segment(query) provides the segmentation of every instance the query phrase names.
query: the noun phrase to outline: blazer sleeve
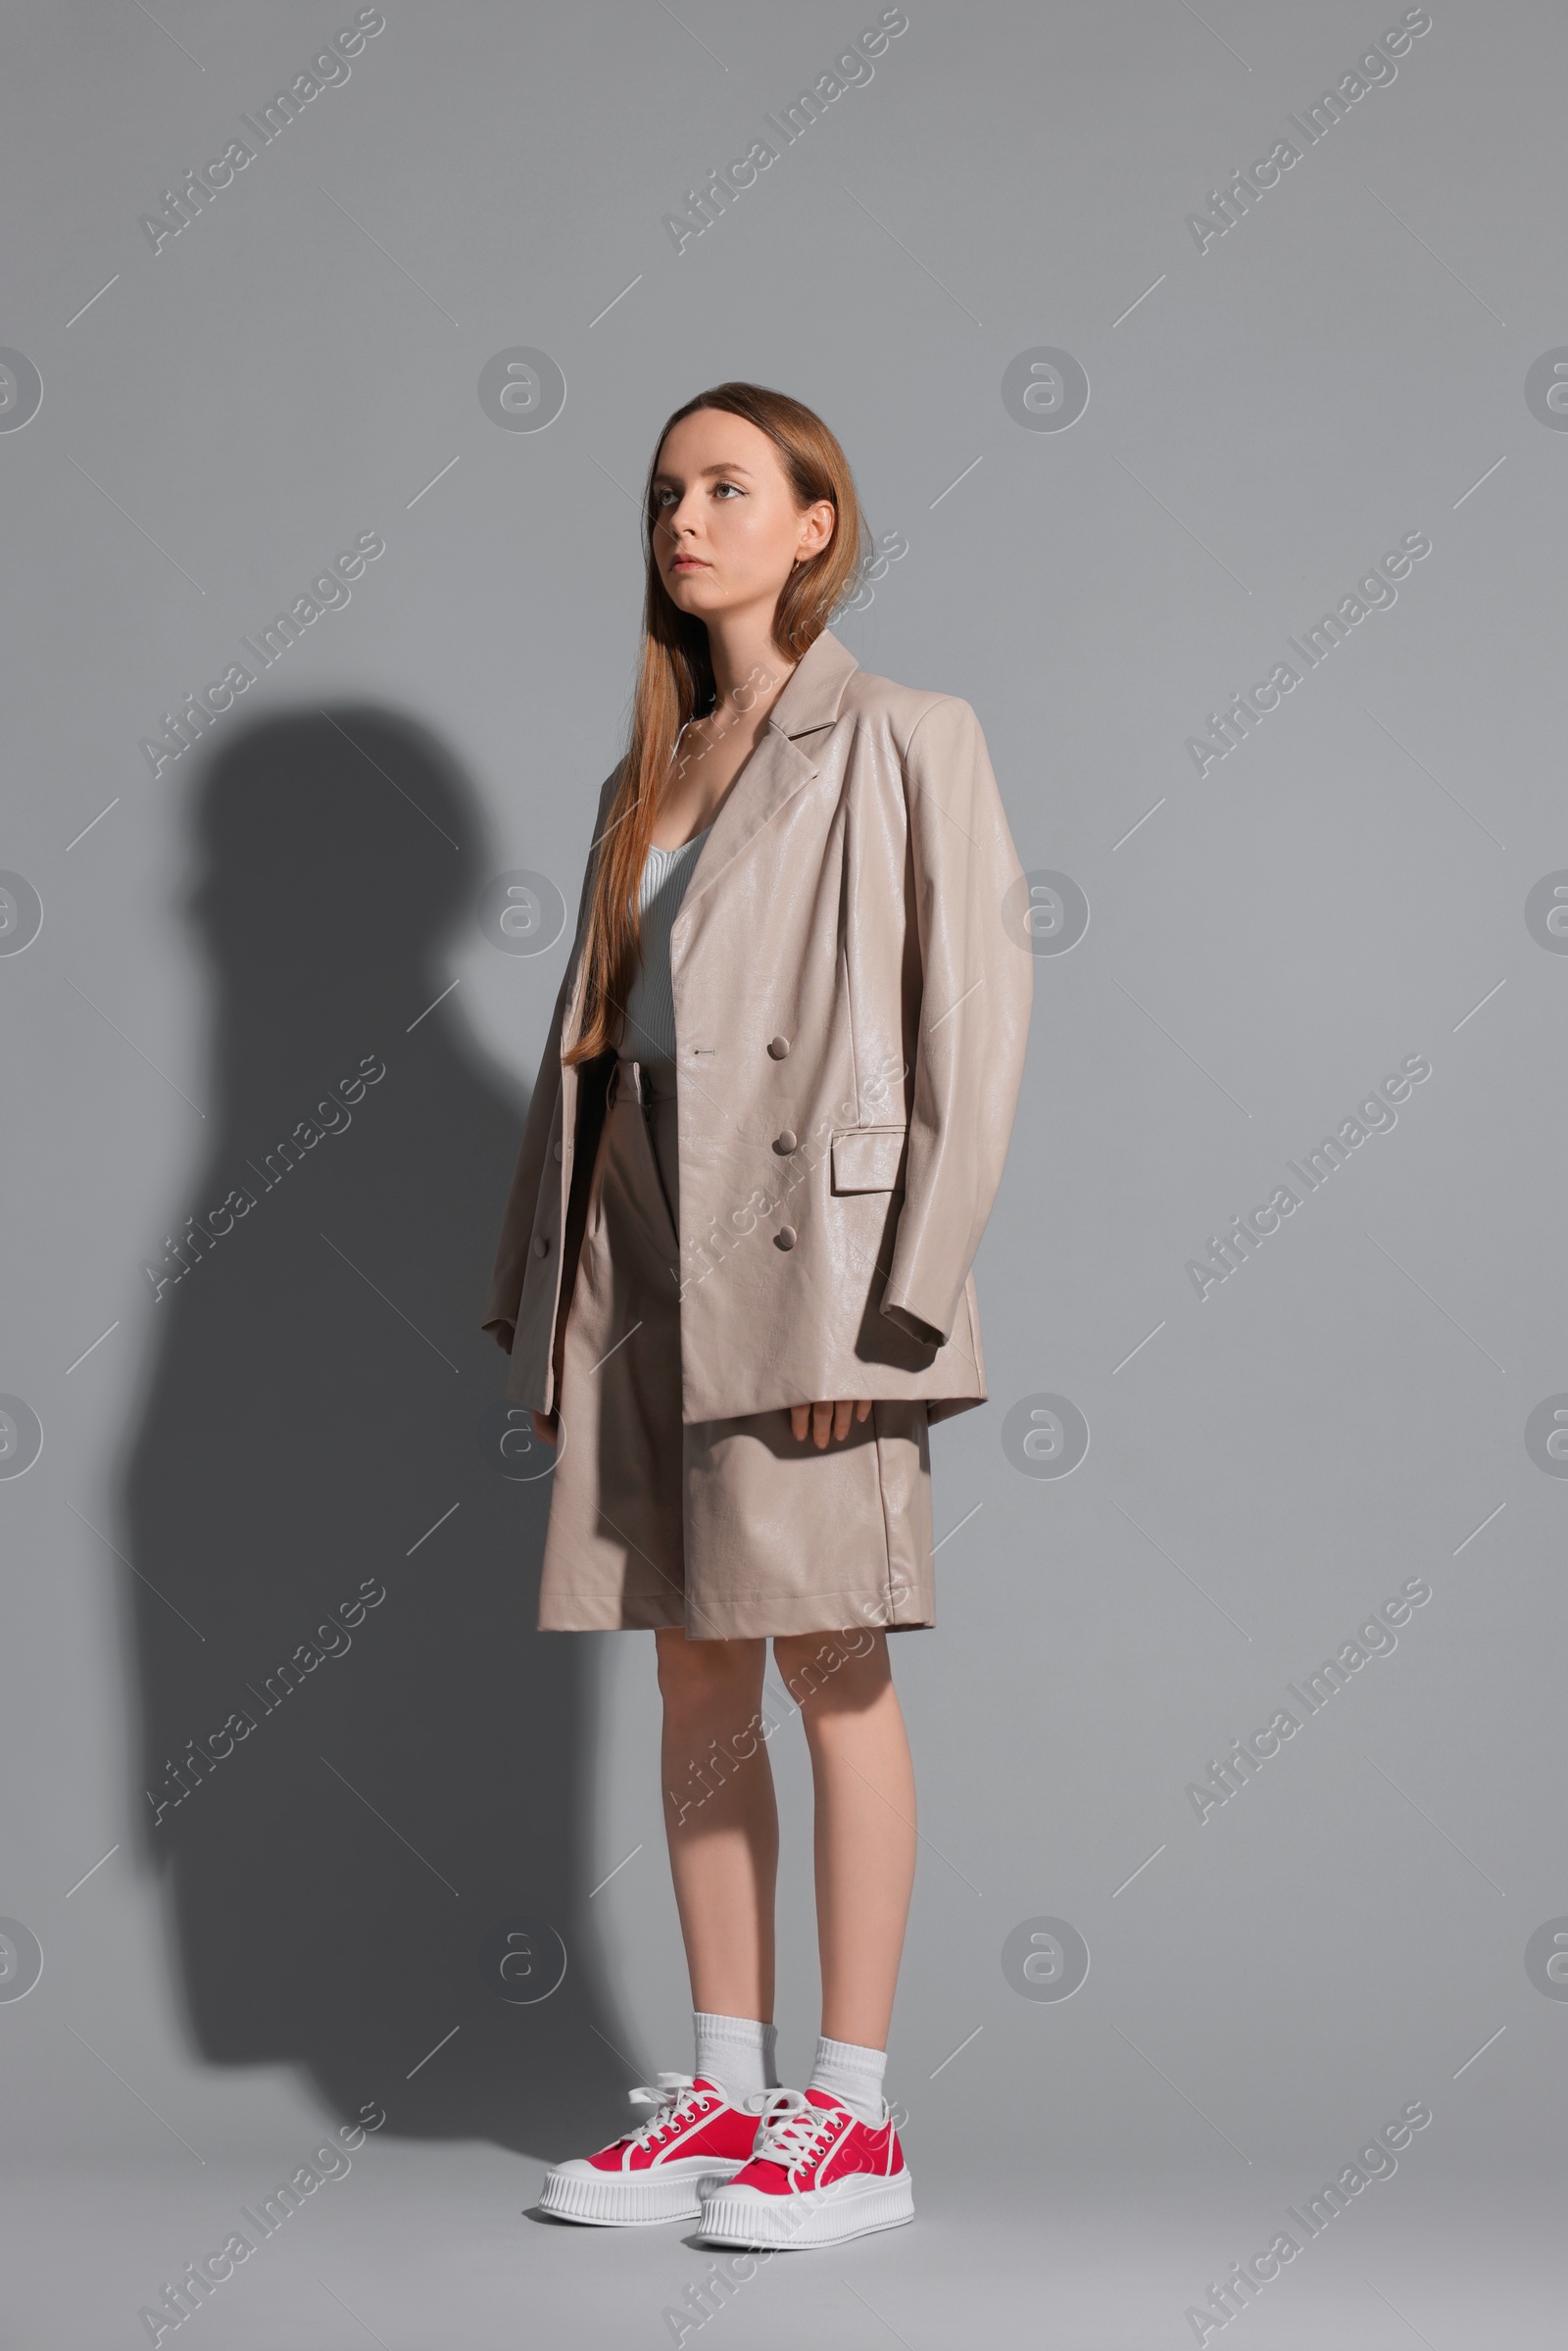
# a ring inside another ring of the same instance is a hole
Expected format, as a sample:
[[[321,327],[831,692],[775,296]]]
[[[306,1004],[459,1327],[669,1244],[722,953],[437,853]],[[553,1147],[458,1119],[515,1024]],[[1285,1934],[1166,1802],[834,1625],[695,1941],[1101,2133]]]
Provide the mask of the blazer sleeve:
[[[928,1345],[947,1344],[1000,1183],[1021,1082],[1033,990],[1032,956],[1004,923],[1004,899],[1021,872],[979,721],[966,701],[944,697],[917,720],[903,757],[922,978],[905,1184],[881,1312]]]
[[[512,1349],[542,1181],[560,1179],[550,1150],[562,1090],[561,1049],[565,1012],[577,975],[600,841],[620,773],[619,763],[602,787],[580,896],[573,946],[558,994],[511,1182],[481,1323],[508,1354]]]

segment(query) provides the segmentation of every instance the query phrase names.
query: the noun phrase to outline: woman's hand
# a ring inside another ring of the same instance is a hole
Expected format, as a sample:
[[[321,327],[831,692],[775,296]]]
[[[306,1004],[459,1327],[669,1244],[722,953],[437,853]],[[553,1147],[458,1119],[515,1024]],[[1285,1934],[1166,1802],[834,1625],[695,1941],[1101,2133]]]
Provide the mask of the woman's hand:
[[[818,1448],[825,1448],[830,1440],[841,1441],[848,1435],[852,1419],[862,1424],[870,1412],[872,1398],[835,1400],[794,1405],[790,1408],[792,1432],[797,1441],[804,1441],[809,1433]],[[534,1432],[539,1441],[555,1445],[559,1437],[559,1425],[554,1415],[548,1416],[533,1410],[531,1417]]]
[[[852,1413],[857,1422],[863,1422],[869,1413],[872,1399],[863,1397],[790,1406],[792,1433],[799,1442],[807,1437],[808,1425],[814,1444],[824,1449],[830,1439],[842,1441],[850,1431]]]

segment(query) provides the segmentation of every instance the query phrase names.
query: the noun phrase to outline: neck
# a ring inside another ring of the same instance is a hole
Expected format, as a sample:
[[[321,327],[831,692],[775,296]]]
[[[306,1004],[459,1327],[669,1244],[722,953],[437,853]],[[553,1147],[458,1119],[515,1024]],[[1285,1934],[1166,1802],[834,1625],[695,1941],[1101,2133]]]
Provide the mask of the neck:
[[[739,719],[751,719],[760,730],[797,663],[778,651],[771,634],[772,607],[764,613],[744,612],[714,618],[708,623],[710,654],[715,685],[715,717],[722,732]]]

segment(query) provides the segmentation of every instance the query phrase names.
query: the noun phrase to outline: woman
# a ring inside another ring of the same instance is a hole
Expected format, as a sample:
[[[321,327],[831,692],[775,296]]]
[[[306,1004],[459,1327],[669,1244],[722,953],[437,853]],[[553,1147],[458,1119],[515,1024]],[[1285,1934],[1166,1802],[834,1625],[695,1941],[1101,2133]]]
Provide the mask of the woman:
[[[971,707],[864,673],[825,625],[861,565],[863,528],[845,454],[816,415],[776,391],[726,382],[678,409],[662,433],[647,487],[645,637],[628,751],[602,790],[576,934],[520,1148],[483,1321],[513,1357],[506,1389],[557,1451],[538,1617],[541,1631],[653,1629],[662,1699],[666,1833],[695,2004],[694,2074],[664,2074],[640,2131],[549,2173],[542,2203],[561,2217],[606,2225],[700,2217],[707,2243],[831,2243],[912,2217],[910,2180],[883,2093],[885,2052],[915,1852],[914,1786],[886,1637],[935,1622],[927,1425],[986,1397],[971,1263],[1000,1180],[1024,1056],[1032,966],[1004,924],[1003,900],[1020,869]],[[813,1770],[822,2038],[804,2088],[781,2088],[773,2061],[773,1913],[778,1826],[760,1706],[767,1639],[803,1718]]]

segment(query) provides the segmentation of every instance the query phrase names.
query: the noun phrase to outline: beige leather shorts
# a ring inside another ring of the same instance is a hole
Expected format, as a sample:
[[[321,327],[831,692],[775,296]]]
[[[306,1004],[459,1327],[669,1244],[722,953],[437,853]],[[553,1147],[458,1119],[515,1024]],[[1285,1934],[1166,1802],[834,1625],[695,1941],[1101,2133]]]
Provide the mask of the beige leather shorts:
[[[673,1066],[621,1059],[612,1072],[561,1351],[560,1427],[538,1613],[540,1631],[601,1631],[684,1626],[691,1639],[737,1639],[832,1631],[861,1625],[901,1631],[935,1623],[927,1408],[924,1399],[875,1401],[866,1419],[824,1449],[794,1438],[787,1409],[706,1423],[682,1422],[676,1102]]]

